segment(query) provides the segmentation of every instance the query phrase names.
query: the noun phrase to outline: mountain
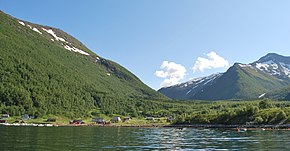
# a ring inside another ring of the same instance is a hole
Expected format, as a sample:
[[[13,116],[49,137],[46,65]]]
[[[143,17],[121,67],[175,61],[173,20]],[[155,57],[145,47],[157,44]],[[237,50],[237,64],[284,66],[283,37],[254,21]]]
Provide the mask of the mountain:
[[[251,66],[253,66],[264,72],[265,72],[278,78],[284,80],[289,80],[290,76],[290,57],[288,57],[282,56],[274,53],[270,53],[265,56],[261,58],[257,61],[251,64]]]
[[[221,74],[215,74],[205,77],[196,78],[184,83],[183,83],[173,86],[162,88],[159,90],[158,91],[166,95],[171,98],[176,99],[181,99],[183,100],[192,99],[195,95],[196,94],[201,91],[205,88],[210,86],[223,74],[219,73]]]
[[[78,40],[61,30],[51,27],[39,25],[35,24],[12,17],[0,11],[0,49],[1,53],[0,58],[0,111],[17,115],[27,113],[38,116],[52,114],[59,114],[71,117],[82,116],[92,110],[97,110],[108,113],[125,113],[132,108],[130,105],[130,100],[135,99],[154,99],[158,100],[167,99],[165,96],[147,86],[133,74],[123,67],[114,62],[96,55]]]
[[[270,92],[264,95],[266,96],[263,97],[268,98],[276,100],[285,100],[290,101],[290,86],[287,86],[287,87],[277,90]]]
[[[169,97],[177,99],[186,99],[191,100],[195,99],[200,100],[213,100],[236,99],[253,99],[262,97],[268,93],[285,87],[290,84],[290,57],[285,57],[274,53],[270,53],[257,61],[247,64],[236,63],[231,67],[224,73],[201,78],[202,79],[207,79],[211,82],[205,84],[201,82],[197,81],[192,82],[192,80],[188,82],[181,84],[165,88],[162,88],[158,91]]]

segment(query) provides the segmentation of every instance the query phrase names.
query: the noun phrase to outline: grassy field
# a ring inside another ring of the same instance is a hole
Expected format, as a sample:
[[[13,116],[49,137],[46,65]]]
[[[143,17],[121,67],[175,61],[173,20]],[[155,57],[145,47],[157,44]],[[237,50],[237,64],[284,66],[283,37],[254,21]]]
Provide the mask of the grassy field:
[[[107,122],[110,122],[110,124],[106,126],[151,126],[166,125],[171,124],[165,120],[167,120],[167,118],[165,117],[160,118],[156,118],[153,120],[147,120],[146,118],[138,117],[134,118],[130,118],[130,120],[126,121],[122,121],[124,117],[121,117],[122,120],[117,122],[114,122],[112,121],[113,117],[105,116],[107,115],[103,115],[99,117],[102,118]],[[45,124],[64,125],[69,125],[70,121],[73,120],[82,120],[85,124],[86,125],[103,125],[101,124],[97,124],[94,122],[92,122],[92,118],[88,118],[82,119],[81,118],[75,119],[71,119],[64,117],[55,116],[51,115],[52,116],[47,116],[39,118],[25,120],[24,122],[28,124]],[[23,121],[20,116],[16,116],[14,117],[10,117],[6,119],[7,123],[11,123],[9,124],[15,123],[19,123]],[[56,119],[56,121],[54,122],[47,122],[47,119],[50,118]]]

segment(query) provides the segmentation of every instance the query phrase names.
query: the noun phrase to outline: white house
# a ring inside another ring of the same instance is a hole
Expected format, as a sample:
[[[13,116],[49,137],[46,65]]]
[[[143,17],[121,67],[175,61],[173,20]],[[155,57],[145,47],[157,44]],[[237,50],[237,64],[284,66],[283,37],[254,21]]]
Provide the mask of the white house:
[[[3,119],[11,117],[8,115],[10,114],[2,114],[1,118]]]
[[[113,122],[117,122],[121,121],[121,118],[119,116],[115,116],[113,119]]]
[[[147,120],[155,121],[155,118],[153,117],[146,117],[146,121]]]

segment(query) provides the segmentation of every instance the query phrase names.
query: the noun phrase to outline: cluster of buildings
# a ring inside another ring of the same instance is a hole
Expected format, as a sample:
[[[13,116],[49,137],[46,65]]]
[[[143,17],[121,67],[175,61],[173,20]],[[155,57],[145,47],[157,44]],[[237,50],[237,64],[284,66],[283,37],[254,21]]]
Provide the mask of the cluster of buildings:
[[[121,119],[121,117],[117,116],[113,117],[110,121],[107,121],[103,118],[97,118],[99,117],[95,118],[92,118],[91,122],[96,124],[100,124],[107,125],[111,123],[111,122],[115,123],[122,122],[120,121],[125,122],[130,120],[132,119],[128,117]],[[73,120],[68,124],[86,124],[81,120]]]
[[[12,123],[26,123],[27,120],[31,119],[35,119],[36,117],[37,116],[27,114],[23,114],[25,115],[22,115],[21,120],[19,119],[18,121],[17,119]],[[8,118],[9,120],[10,115],[8,114],[2,114],[0,118],[0,123],[7,123]],[[47,122],[54,122],[57,120],[53,119],[55,120],[51,119],[48,119]]]
[[[114,116],[110,121],[107,121],[103,118],[98,117],[94,118],[91,119],[91,123],[97,124],[108,125],[112,122],[114,123],[125,122],[131,120],[131,118],[130,117],[126,117],[122,118],[118,116]],[[26,123],[27,120],[31,119],[35,119],[36,117],[32,115],[26,114],[24,114],[21,119],[21,123]],[[8,114],[2,114],[0,120],[0,124],[3,123],[7,123],[7,119],[11,116]],[[77,124],[77,125],[81,124],[85,124],[86,123],[79,119],[75,119],[77,120],[72,120],[68,123],[71,124]],[[56,119],[54,118],[49,118],[44,122],[56,122]],[[150,121],[154,121],[157,120],[153,117],[147,117],[145,119]],[[167,122],[170,122],[174,119],[170,117],[171,118],[167,118]],[[19,123],[19,121],[17,120],[13,123]]]

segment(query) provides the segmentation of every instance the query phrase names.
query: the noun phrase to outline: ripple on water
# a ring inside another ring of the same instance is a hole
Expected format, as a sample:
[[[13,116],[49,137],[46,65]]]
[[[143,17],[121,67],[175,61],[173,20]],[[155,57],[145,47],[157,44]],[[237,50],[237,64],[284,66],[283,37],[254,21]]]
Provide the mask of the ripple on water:
[[[275,131],[264,131],[262,132],[248,131],[244,133],[238,133],[234,130],[220,129],[198,129],[188,128],[184,129],[168,128],[109,128],[87,127],[79,127],[75,128],[65,127],[51,128],[19,127],[15,128],[11,127],[0,127],[0,150],[41,150],[89,150],[87,151],[94,150],[250,150],[289,150],[288,146],[290,146],[290,132],[288,131],[281,132]]]

